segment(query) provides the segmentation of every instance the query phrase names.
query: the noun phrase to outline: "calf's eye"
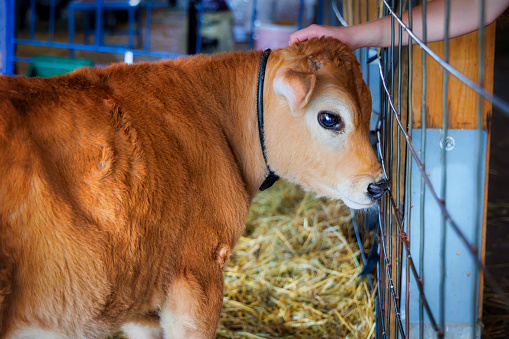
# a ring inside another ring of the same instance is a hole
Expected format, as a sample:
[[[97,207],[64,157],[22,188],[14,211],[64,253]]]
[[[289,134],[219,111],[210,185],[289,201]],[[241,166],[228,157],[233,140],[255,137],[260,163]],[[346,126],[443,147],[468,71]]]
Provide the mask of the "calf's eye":
[[[318,114],[318,120],[321,126],[326,129],[330,129],[335,131],[338,132],[342,130],[344,126],[343,127],[343,122],[340,116],[336,114],[327,111],[323,111]]]

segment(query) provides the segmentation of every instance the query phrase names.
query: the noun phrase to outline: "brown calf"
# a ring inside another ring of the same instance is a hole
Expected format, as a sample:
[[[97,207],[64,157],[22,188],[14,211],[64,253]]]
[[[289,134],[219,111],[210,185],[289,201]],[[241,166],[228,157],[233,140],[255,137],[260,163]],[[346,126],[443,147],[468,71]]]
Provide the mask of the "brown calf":
[[[105,68],[84,68],[63,76],[48,79],[0,77],[0,338],[103,338],[121,327],[133,338],[162,335],[166,338],[214,338],[221,308],[223,292],[223,267],[243,230],[250,203],[265,177],[267,169],[261,151],[257,125],[256,102],[257,77],[261,51],[206,56],[131,65],[118,64]],[[368,140],[371,98],[353,53],[335,39],[314,39],[272,52],[268,60],[264,89],[264,128],[267,162],[277,174],[323,196],[342,199],[352,208],[365,208],[374,203],[382,173]]]

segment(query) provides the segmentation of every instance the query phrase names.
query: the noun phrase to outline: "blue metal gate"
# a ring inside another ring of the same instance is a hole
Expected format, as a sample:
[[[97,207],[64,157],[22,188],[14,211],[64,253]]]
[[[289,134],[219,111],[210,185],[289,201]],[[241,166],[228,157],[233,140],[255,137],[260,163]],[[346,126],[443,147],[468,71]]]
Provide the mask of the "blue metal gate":
[[[54,48],[68,51],[59,51],[59,55],[65,53],[72,57],[78,52],[95,52],[122,55],[124,62],[131,63],[137,57],[166,58],[173,58],[188,55],[156,49],[150,44],[153,10],[157,8],[168,7],[168,0],[69,0],[18,0],[0,0],[0,74],[15,75],[15,63],[32,63],[32,56],[23,56],[18,53],[19,49],[29,45],[32,51],[41,48]],[[105,14],[112,11],[127,12],[127,43],[113,45],[104,42],[104,37],[108,32],[105,28]],[[183,4],[188,8],[189,19],[193,15],[194,28],[188,31],[194,36],[190,41],[194,46],[188,48],[187,53],[200,53],[202,44],[201,34],[203,13],[207,11],[207,0],[191,0]],[[257,9],[260,5],[257,0],[252,0],[252,13],[250,18],[249,49],[254,47],[255,24],[257,20]],[[58,13],[67,10],[67,36],[64,40],[61,35],[62,27],[56,31],[61,34],[58,40],[55,36],[56,27],[62,23],[57,21]],[[36,13],[44,6],[47,23],[47,28],[40,29],[40,25],[36,27]],[[78,13],[83,16],[84,34],[83,42],[77,42],[76,35]],[[299,5],[297,23],[297,30],[303,26],[304,0],[295,0]],[[317,8],[317,22],[322,23],[324,0],[319,0]],[[20,27],[24,25],[26,13],[28,13],[28,32],[21,33]],[[89,19],[94,19],[93,27],[89,27]],[[47,32],[47,39],[41,39],[41,34]],[[90,42],[90,36],[95,38]]]

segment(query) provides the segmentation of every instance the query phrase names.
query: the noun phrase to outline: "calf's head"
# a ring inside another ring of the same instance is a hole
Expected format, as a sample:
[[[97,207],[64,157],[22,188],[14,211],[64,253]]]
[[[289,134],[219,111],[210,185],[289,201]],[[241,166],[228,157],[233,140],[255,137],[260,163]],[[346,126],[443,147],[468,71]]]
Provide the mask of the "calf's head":
[[[347,46],[332,38],[321,38],[295,44],[284,49],[274,51],[269,60],[268,74],[265,89],[271,92],[268,96],[269,103],[265,126],[268,163],[275,172],[284,177],[324,196],[336,199],[342,199],[350,208],[365,208],[371,206],[383,193],[387,187],[381,167],[368,140],[369,124],[371,113],[371,96],[368,88],[362,78],[359,64]]]

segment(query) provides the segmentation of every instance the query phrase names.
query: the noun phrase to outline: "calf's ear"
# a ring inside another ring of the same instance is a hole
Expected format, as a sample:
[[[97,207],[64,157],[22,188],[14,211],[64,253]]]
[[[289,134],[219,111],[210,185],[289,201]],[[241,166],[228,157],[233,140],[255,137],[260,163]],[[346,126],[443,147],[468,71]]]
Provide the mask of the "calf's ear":
[[[273,84],[274,91],[279,95],[285,98],[288,103],[293,114],[298,115],[309,101],[316,82],[316,75],[313,73],[298,72],[293,70],[289,70],[284,73],[276,77],[276,78]]]
[[[372,100],[371,93],[368,86],[363,80],[362,74],[359,69],[357,74],[356,79],[357,94],[359,99],[362,112],[362,121],[370,123],[369,122],[371,118],[372,104]]]

